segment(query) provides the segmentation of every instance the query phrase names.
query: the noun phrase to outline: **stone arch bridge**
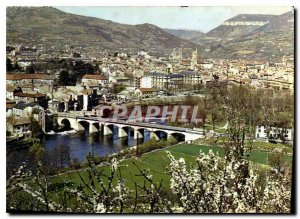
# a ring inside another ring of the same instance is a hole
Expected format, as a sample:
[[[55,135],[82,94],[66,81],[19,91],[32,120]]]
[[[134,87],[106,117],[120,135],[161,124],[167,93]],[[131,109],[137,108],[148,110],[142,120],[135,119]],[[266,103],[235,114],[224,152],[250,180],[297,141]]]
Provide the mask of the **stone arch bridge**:
[[[190,141],[195,140],[199,138],[203,138],[203,132],[192,129],[170,126],[163,125],[151,123],[139,122],[130,122],[122,120],[108,119],[96,117],[87,117],[71,115],[66,113],[64,114],[58,114],[57,120],[59,125],[68,126],[76,131],[87,130],[91,133],[100,132],[104,135],[112,135],[117,130],[118,137],[127,137],[132,131],[135,139],[143,138],[145,133],[146,132],[150,132],[150,137],[158,140],[162,138],[168,138],[172,136],[176,139],[180,141]]]

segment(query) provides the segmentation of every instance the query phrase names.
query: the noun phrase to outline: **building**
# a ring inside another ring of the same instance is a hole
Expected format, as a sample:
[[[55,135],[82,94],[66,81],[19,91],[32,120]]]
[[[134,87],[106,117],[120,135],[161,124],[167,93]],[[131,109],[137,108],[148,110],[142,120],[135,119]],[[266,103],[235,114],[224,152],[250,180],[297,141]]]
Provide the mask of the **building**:
[[[202,84],[202,78],[200,74],[194,71],[182,71],[179,73],[183,75],[183,84],[188,85]]]
[[[7,128],[8,133],[9,131],[9,135],[19,137],[31,137],[31,133],[30,128],[31,123],[29,119],[27,118],[18,118],[20,119],[15,119],[10,123],[8,123]]]
[[[134,77],[134,89],[137,89],[141,87],[141,85],[142,77]]]
[[[8,117],[13,115],[13,108],[16,104],[16,102],[14,101],[6,101],[6,116]]]
[[[53,85],[54,80],[49,75],[45,74],[29,74],[18,73],[14,74],[6,74],[6,83],[9,84],[16,86],[28,85],[29,84],[33,86],[52,85]]]
[[[197,54],[198,56],[197,51],[197,46],[196,49],[193,51],[191,60],[190,67],[192,70],[195,70],[197,65]]]
[[[109,82],[118,84],[122,84],[128,86],[129,86],[131,81],[130,78],[129,78],[125,76],[117,76],[109,75]]]
[[[135,94],[139,96],[140,97],[144,97],[149,96],[147,97],[154,96],[156,94],[157,90],[153,88],[138,88],[140,89],[136,89],[134,93]]]
[[[17,101],[15,102],[26,102],[24,103],[36,102],[41,106],[45,108],[47,108],[48,104],[47,102],[47,98],[46,94],[38,93],[28,93],[18,92],[14,94],[13,99]]]
[[[20,103],[15,104],[12,109],[12,116],[17,119],[21,118],[25,118],[29,119],[31,117],[37,121],[38,121],[44,131],[45,129],[45,113],[43,107],[41,107],[38,103],[34,102],[28,103],[22,102],[18,102]]]
[[[198,84],[202,84],[202,80],[201,75],[194,71],[182,71],[179,73],[173,73],[171,74],[154,72],[150,73],[146,76],[145,76],[141,79],[141,83],[140,87],[143,88],[149,88],[164,89],[175,88],[179,88],[183,86],[189,86]]]
[[[103,86],[107,84],[108,83],[108,79],[104,76],[102,75],[86,74],[82,77],[82,85],[86,86],[93,85],[99,85]]]
[[[181,61],[182,59],[182,49],[178,49],[174,48],[172,53],[169,55],[169,59],[172,60]]]
[[[200,68],[203,69],[212,69],[214,65],[212,64],[214,63],[200,63]]]
[[[281,136],[284,135],[285,140],[288,141],[293,141],[294,136],[293,129],[291,128],[283,130],[282,128],[275,127],[271,127],[269,135],[269,138],[272,139],[280,140]],[[267,133],[267,129],[263,126],[257,126],[256,128],[255,135],[257,139],[261,138],[266,139],[268,138]]]
[[[141,78],[140,79],[140,86],[136,88],[152,88],[153,86],[153,78],[150,76],[145,76]]]

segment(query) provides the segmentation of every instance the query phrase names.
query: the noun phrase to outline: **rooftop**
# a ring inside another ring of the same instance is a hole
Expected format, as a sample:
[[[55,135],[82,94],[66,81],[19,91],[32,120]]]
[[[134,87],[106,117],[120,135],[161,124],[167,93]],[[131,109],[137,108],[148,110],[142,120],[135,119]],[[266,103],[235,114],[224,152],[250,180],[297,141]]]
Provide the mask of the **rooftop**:
[[[86,74],[81,78],[83,79],[87,79],[102,80],[107,80],[107,78],[102,75],[87,74]]]
[[[20,101],[20,102],[16,104],[13,108],[18,109],[24,110],[24,109],[28,107],[32,107],[38,104],[36,102],[26,103],[22,101]]]
[[[21,119],[16,119],[13,121],[13,125],[15,126],[29,124],[31,123],[29,119],[27,118],[19,118]]]
[[[49,75],[45,74],[32,74],[16,73],[18,74],[7,73],[6,76],[6,80],[16,80],[29,79],[33,79],[50,80],[51,79]]]
[[[46,97],[46,94],[38,93],[15,93],[17,94],[14,94],[14,96],[21,97],[38,98],[39,97]]]

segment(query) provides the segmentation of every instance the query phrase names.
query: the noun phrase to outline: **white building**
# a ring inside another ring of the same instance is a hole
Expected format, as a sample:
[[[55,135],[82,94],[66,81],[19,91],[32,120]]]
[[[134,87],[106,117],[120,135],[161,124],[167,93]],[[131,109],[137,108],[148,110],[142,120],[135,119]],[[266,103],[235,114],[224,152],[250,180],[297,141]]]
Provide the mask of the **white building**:
[[[269,137],[273,139],[280,139],[280,136],[283,134],[287,142],[288,141],[293,141],[293,129],[290,129],[282,130],[282,128],[275,127],[271,127],[270,134],[269,132]],[[263,126],[258,126],[257,125],[255,134],[256,138],[268,138],[267,133],[267,129]],[[281,132],[284,131],[284,133]]]
[[[202,69],[212,69],[213,67],[213,63],[201,63],[200,66]]]
[[[104,85],[108,83],[108,79],[105,77],[101,75],[85,74],[82,78],[82,84],[85,85],[95,84],[104,86]]]
[[[7,131],[10,132],[11,135],[14,136],[22,137],[23,136],[27,137],[31,137],[30,125],[31,123],[29,119],[25,118],[21,118],[19,119],[15,119],[11,124],[9,123],[7,127]]]
[[[140,88],[152,88],[153,86],[153,80],[151,76],[145,76],[144,78],[143,76],[140,80]]]

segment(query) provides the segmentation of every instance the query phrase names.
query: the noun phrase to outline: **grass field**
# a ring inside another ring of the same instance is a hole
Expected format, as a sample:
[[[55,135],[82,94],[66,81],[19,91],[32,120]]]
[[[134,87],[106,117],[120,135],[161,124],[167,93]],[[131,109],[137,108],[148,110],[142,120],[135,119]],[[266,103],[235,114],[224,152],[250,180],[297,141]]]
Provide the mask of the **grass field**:
[[[166,150],[170,151],[173,156],[177,159],[181,158],[181,157],[185,159],[188,167],[195,164],[195,159],[198,153],[202,150],[202,152],[207,153],[211,150],[214,152],[219,152],[219,156],[224,156],[224,150],[217,146],[210,146],[187,144],[182,144],[178,145],[172,146],[165,149],[148,153],[143,155],[139,159],[131,158],[120,162],[121,171],[122,177],[129,188],[134,189],[134,182],[141,184],[143,183],[143,177],[139,176],[139,169],[133,164],[135,163],[139,168],[144,169],[149,169],[151,174],[156,182],[162,180],[164,188],[169,188],[169,182],[170,177],[168,174],[166,169],[169,165],[170,161],[166,154]],[[250,156],[250,160],[256,163],[267,165],[268,163],[268,157],[269,153],[264,151],[253,151]],[[58,183],[62,182],[62,179],[68,179],[76,184],[80,184],[81,180],[78,173],[69,173],[60,176],[54,177],[54,181]],[[80,173],[83,179],[86,180],[89,179],[85,170],[81,170]],[[108,174],[110,167],[105,165],[104,167],[100,167],[103,171],[104,174]],[[293,157],[285,155],[286,160],[291,162],[292,158]]]

